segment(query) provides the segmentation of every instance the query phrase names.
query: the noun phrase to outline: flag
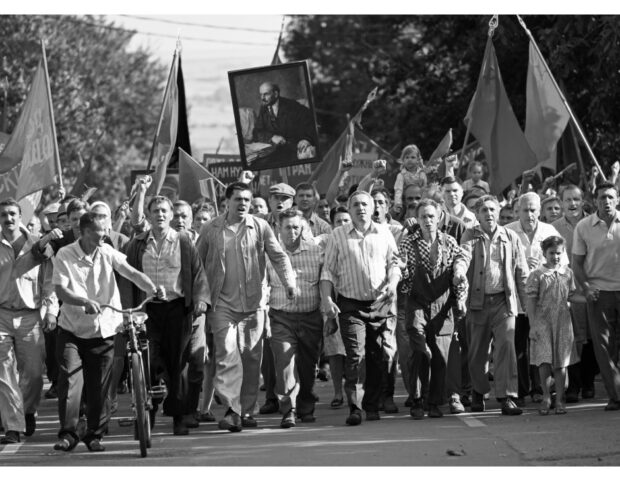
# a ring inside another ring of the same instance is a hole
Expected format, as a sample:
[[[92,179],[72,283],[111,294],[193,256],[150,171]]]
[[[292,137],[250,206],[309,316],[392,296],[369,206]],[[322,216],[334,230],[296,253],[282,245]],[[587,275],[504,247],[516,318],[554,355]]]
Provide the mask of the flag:
[[[529,49],[529,62],[527,76],[525,136],[540,165],[556,171],[557,167],[556,162],[557,144],[570,118],[568,110],[564,104],[558,90],[555,86],[551,76],[533,43],[530,40]]]
[[[155,136],[151,152],[151,159],[147,168],[151,167],[151,161],[154,162],[155,171],[153,175],[153,181],[146,195],[158,195],[163,185],[168,165],[175,150],[178,128],[179,100],[179,93],[177,81],[178,77],[178,52],[175,51],[164,94],[158,126]]]
[[[178,57],[177,78],[178,100],[178,119],[176,140],[175,147],[168,165],[168,168],[178,168],[178,158],[179,156],[178,149],[182,148],[187,154],[192,155],[189,132],[185,92],[183,71],[182,68],[181,54],[179,53]]]
[[[440,142],[429,158],[429,163],[433,161],[442,157],[450,152],[451,147],[453,139],[452,136],[452,129],[449,129]]]
[[[33,79],[31,87],[14,129],[10,137],[0,155],[0,199],[13,198],[19,200],[42,189],[60,181],[60,161],[56,141],[51,97],[45,59],[44,57],[39,63]]]
[[[523,133],[515,116],[504,88],[497,59],[491,38],[489,37],[476,90],[470,104],[465,120],[470,127],[471,133],[475,136],[482,146],[490,169],[489,183],[493,194],[498,194],[507,187],[526,170],[533,168],[537,162],[536,156],[530,147]]]
[[[221,184],[221,182],[203,166],[180,147],[179,152],[179,199],[184,200],[190,203],[204,196],[209,197],[212,201],[217,202],[217,196],[215,188],[215,184]]]

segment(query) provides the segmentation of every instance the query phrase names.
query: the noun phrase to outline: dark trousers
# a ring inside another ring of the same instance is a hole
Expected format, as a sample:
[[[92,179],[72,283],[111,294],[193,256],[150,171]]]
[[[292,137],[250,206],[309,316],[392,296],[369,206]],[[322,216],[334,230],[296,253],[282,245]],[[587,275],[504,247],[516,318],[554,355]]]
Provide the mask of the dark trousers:
[[[46,370],[46,374],[49,381],[54,385],[57,383],[58,373],[58,364],[56,356],[56,346],[57,330],[49,332],[44,332],[46,355],[45,360]]]
[[[437,334],[441,329],[426,327],[429,321],[428,314],[421,309],[407,309],[407,331],[409,335],[411,351],[412,352],[409,364],[410,393],[413,399],[419,399],[427,396],[428,403],[432,405],[441,405],[445,403],[446,391],[450,394],[460,394],[460,363],[449,364],[449,356],[453,339],[453,333],[448,332]],[[432,355],[430,361],[425,353],[427,345]],[[439,320],[433,319],[435,325]]]
[[[517,359],[518,389],[518,397],[521,398],[537,393],[542,395],[542,389],[538,367],[529,364],[529,336],[530,328],[528,316],[520,314],[516,317],[515,326],[514,342]]]
[[[569,385],[566,393],[579,394],[580,391],[594,390],[594,380],[596,375],[599,371],[598,365],[595,356],[592,341],[582,345],[580,357],[580,362],[568,366],[568,373]]]
[[[95,438],[101,439],[107,427],[109,417],[108,392],[111,380],[112,367],[114,354],[114,337],[85,339],[76,337],[70,332],[58,327],[57,334],[56,352],[59,371],[57,384],[58,396],[58,408],[60,424],[59,437],[65,434],[78,438],[77,430],[80,414],[80,403],[84,386],[87,400],[86,416],[87,420],[87,431],[84,437],[86,442]]]
[[[263,353],[261,365],[261,372],[266,392],[265,399],[267,400],[277,401],[278,397],[275,392],[276,376],[273,351],[269,339],[264,339],[263,348]]]
[[[342,338],[346,353],[344,372],[345,380],[345,391],[350,408],[362,408],[367,411],[374,412],[379,411],[383,374],[390,369],[389,363],[383,351],[384,334],[386,330],[386,318],[369,319],[370,307],[373,301],[361,301],[350,299],[340,296],[338,300],[340,326]],[[365,365],[365,387],[362,365],[363,361]]]
[[[179,416],[192,413],[188,403],[188,382],[189,344],[192,331],[192,323],[191,314],[187,314],[183,297],[169,302],[148,303],[146,309],[148,316],[146,323],[149,343],[151,380],[152,385],[158,385],[160,380],[164,380],[168,392],[163,404],[164,415],[173,416]]]
[[[321,314],[318,310],[310,313],[292,313],[271,309],[269,314],[271,322],[272,336],[270,340],[272,350],[274,357],[276,380],[276,393],[279,399],[282,412],[286,414],[291,409],[295,407],[298,415],[313,414],[315,406],[315,398],[312,391],[315,383],[315,371],[316,365],[319,360],[322,345],[323,323]]]
[[[617,366],[620,346],[620,291],[600,291],[597,301],[587,303],[589,325],[595,355],[609,399],[615,401],[620,401],[620,370]]]
[[[465,320],[465,316],[459,317],[455,316],[455,335],[452,343],[449,362],[451,364],[460,365],[461,379],[460,377],[461,390],[460,394],[471,396],[472,386],[468,363],[468,345],[466,325]]]

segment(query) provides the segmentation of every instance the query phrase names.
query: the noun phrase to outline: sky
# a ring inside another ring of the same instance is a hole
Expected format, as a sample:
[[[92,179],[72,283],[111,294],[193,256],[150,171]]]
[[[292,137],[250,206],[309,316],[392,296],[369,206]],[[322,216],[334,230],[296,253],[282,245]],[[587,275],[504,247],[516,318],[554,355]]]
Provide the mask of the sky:
[[[182,45],[182,60],[189,117],[190,138],[194,157],[199,161],[203,153],[214,153],[221,141],[220,153],[238,154],[231,98],[227,71],[268,65],[275,51],[283,17],[278,15],[161,15],[136,13],[129,15],[106,15],[108,19],[118,26],[142,32],[135,35],[129,48],[140,46],[148,47],[163,64],[170,66],[178,35]],[[188,23],[197,25],[184,25]]]

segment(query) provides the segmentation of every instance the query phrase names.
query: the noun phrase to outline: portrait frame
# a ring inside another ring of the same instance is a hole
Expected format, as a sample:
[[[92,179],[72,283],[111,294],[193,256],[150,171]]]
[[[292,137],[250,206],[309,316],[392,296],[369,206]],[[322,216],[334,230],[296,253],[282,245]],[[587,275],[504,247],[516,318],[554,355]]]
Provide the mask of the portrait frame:
[[[283,168],[295,165],[321,162],[318,133],[308,62],[304,60],[280,64],[230,71],[228,75],[241,160],[244,170],[258,171],[276,168]],[[277,85],[278,91],[277,112],[274,116],[274,109],[268,111],[267,104],[262,102],[259,90],[266,84]]]

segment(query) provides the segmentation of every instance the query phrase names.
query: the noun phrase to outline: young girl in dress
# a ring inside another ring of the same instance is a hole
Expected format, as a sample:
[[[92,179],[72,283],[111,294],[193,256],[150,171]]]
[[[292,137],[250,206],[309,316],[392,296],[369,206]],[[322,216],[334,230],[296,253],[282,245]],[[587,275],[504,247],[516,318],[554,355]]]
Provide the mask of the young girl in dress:
[[[553,377],[556,389],[556,403],[555,414],[566,414],[564,395],[566,384],[566,367],[578,361],[568,301],[577,301],[573,271],[568,266],[559,264],[565,248],[563,238],[556,236],[550,236],[540,243],[547,262],[531,272],[526,283],[527,301],[526,307],[530,323],[530,364],[538,366],[543,390],[543,403],[539,411],[541,415],[549,414],[551,403],[550,389]]]
[[[405,189],[410,185],[417,185],[423,188],[427,185],[427,177],[424,168],[423,160],[417,145],[411,144],[405,147],[402,151],[401,156],[398,162],[402,164],[401,170],[396,177],[394,188],[395,193],[394,200],[394,210],[400,214],[402,207],[402,196]]]

